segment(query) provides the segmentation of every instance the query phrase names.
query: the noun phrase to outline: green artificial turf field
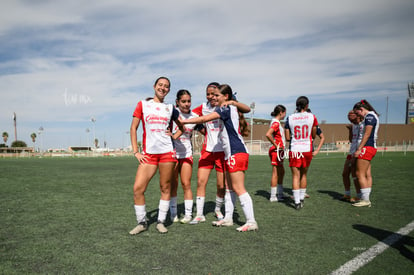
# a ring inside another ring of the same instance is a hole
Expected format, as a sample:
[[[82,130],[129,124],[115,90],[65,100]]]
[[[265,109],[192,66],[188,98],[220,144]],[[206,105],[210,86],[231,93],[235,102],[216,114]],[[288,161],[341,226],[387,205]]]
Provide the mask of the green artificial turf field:
[[[22,274],[26,273],[55,274],[261,274],[328,274],[414,220],[413,201],[414,153],[388,153],[377,155],[372,162],[373,186],[371,208],[357,208],[339,200],[343,193],[341,173],[345,158],[343,154],[319,154],[312,162],[308,176],[308,193],[311,197],[306,199],[304,208],[298,211],[293,208],[290,201],[270,203],[269,198],[271,168],[267,156],[251,156],[246,178],[246,187],[252,197],[259,231],[239,233],[234,229],[245,220],[240,204],[236,205],[235,226],[228,228],[216,228],[212,226],[215,195],[215,178],[213,172],[208,185],[205,210],[207,222],[196,225],[167,223],[168,234],[161,235],[155,230],[159,194],[158,176],[154,177],[146,191],[147,209],[150,220],[149,230],[133,237],[127,233],[136,225],[132,190],[137,164],[133,157],[69,158],[0,158],[0,274]],[[412,274],[414,269],[414,233],[411,232],[357,271],[356,274]],[[288,196],[291,192],[291,174],[286,161],[285,191]],[[179,213],[183,213],[183,193],[179,186]],[[194,194],[196,189],[196,177],[194,172],[192,181]]]

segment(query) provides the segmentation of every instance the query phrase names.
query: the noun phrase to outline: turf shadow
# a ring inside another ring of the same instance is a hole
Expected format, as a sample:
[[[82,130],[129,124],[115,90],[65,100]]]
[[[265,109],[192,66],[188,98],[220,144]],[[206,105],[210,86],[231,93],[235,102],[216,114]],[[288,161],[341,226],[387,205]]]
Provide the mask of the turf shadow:
[[[326,194],[330,196],[331,196],[332,199],[336,200],[340,200],[342,197],[344,195],[335,191],[327,190],[318,190],[319,193]]]
[[[406,235],[402,235],[397,233],[381,229],[365,225],[359,224],[355,224],[351,226],[357,230],[370,236],[390,246],[399,251],[401,255],[414,262],[414,254],[411,249],[407,248],[407,246],[414,247],[414,238]]]

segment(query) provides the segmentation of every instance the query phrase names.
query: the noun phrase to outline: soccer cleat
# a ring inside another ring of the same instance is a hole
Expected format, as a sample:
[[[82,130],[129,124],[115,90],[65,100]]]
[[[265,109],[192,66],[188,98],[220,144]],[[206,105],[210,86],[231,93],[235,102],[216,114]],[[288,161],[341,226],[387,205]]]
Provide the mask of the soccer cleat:
[[[163,222],[159,221],[158,220],[156,227],[156,228],[159,232],[159,233],[163,234],[168,232],[168,230],[165,226]]]
[[[305,197],[306,198],[310,198],[310,195],[306,193],[305,194],[304,198]]]
[[[129,232],[130,235],[135,235],[147,230],[148,228],[148,226],[146,222],[142,222],[138,224],[134,229]]]
[[[233,226],[233,221],[231,220],[221,219],[223,220],[213,221],[212,224],[213,226],[220,227],[226,227]]]
[[[363,207],[368,206],[366,207],[371,207],[371,202],[368,200],[361,200],[357,202],[352,204],[354,206],[359,207]]]
[[[258,226],[256,222],[248,222],[246,223],[242,226],[237,228],[236,230],[239,232],[253,231],[257,231],[258,230]]]
[[[278,198],[276,197],[270,197],[269,201],[272,202],[278,202]]]
[[[172,222],[175,223],[179,222],[180,221],[178,217],[178,216],[173,217],[175,218],[171,218]]]
[[[362,199],[358,197],[352,197],[354,198],[350,198],[349,202],[354,203],[358,202]]]
[[[277,201],[281,202],[285,200],[285,197],[282,195],[278,196],[280,195],[277,196]]]
[[[300,208],[303,208],[304,206],[304,200],[300,200]]]
[[[204,215],[202,216],[197,216],[190,222],[188,223],[191,224],[197,224],[203,222],[207,221],[206,220]]]
[[[215,215],[217,219],[217,220],[221,220],[225,218],[224,217],[222,213],[220,212],[222,211],[215,211]]]
[[[342,195],[344,196],[340,198],[341,201],[350,202],[351,198],[349,195]]]
[[[183,217],[180,221],[182,224],[186,224],[190,222],[191,222],[192,218],[191,216],[187,216],[187,215]]]
[[[294,207],[296,210],[300,210],[302,208],[301,203],[297,203],[297,205],[295,202]]]

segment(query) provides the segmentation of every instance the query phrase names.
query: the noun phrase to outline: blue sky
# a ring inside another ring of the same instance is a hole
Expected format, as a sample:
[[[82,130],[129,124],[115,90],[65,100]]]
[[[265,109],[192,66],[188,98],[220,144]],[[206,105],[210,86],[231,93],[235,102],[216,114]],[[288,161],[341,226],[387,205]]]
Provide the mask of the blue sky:
[[[212,81],[230,84],[237,93],[239,100],[248,104],[256,102],[254,117],[267,118],[275,105],[282,104],[288,108],[288,113],[293,112],[296,98],[301,95],[309,96],[310,107],[319,120],[328,123],[345,123],[347,111],[359,100],[364,98],[371,102],[380,114],[381,123],[385,123],[388,96],[388,123],[404,123],[408,82],[414,81],[414,0],[401,0],[331,1],[327,0],[301,1],[260,0],[256,1],[181,1],[137,1],[115,0],[93,1],[3,0],[0,4],[0,132],[7,131],[14,141],[13,112],[17,114],[18,138],[31,145],[30,134],[44,128],[38,143],[44,148],[65,148],[76,145],[92,145],[93,129],[102,147],[104,139],[109,147],[116,148],[129,145],[128,134],[132,113],[138,101],[153,95],[152,84],[157,77],[163,75],[171,78],[172,86],[167,100],[173,103],[177,89],[188,89],[193,95],[193,107],[205,101],[205,85]]]

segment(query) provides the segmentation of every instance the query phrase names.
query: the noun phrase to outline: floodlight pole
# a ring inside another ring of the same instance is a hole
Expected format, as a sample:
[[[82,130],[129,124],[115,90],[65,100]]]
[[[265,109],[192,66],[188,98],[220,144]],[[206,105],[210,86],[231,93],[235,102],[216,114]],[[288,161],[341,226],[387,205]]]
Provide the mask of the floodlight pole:
[[[93,117],[91,117],[91,120],[93,124],[93,133],[94,139],[93,140],[93,144],[95,144],[96,137],[95,130],[95,125],[96,119]]]
[[[40,139],[40,146],[39,151],[42,152],[43,148],[43,139],[42,135],[43,136],[42,134],[44,130],[44,129],[41,125],[39,128],[39,132],[38,132]]]
[[[251,120],[250,125],[251,123],[250,139],[250,150],[253,151],[253,142],[252,144],[253,138],[253,123],[254,125],[253,117],[255,109],[255,102],[253,102],[250,104],[251,112]]]

